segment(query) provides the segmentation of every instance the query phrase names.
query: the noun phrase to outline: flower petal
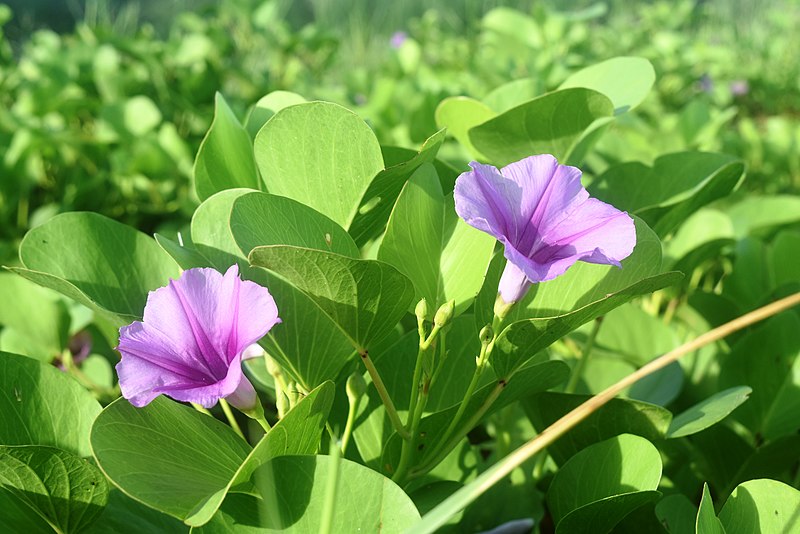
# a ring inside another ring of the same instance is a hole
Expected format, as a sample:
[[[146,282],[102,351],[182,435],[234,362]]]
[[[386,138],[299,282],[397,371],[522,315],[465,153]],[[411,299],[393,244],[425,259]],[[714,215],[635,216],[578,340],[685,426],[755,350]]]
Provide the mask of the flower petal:
[[[161,331],[137,321],[120,329],[120,339],[118,349],[123,358],[116,366],[121,392],[134,406],[141,407],[152,401],[159,394],[153,391],[156,388],[181,384],[211,384],[214,380],[211,370],[201,366],[174,344],[172,339],[164,335]]]
[[[179,401],[196,403],[208,408],[213,407],[219,400],[234,393],[242,380],[247,380],[244,376],[241,365],[241,355],[235,357],[228,369],[227,375],[221,381],[206,385],[201,384],[181,383],[159,387],[155,389],[156,394],[163,393]]]
[[[495,167],[474,162],[470,163],[473,170],[461,174],[456,181],[454,192],[455,208],[458,215],[470,225],[499,239],[513,231],[515,223],[519,218],[519,209],[522,192],[521,188],[512,181],[502,177]]]
[[[267,289],[249,281],[243,282],[238,278],[238,266],[234,265],[223,275],[213,269],[191,269],[184,272],[180,279],[171,281],[169,285],[150,293],[144,313],[144,322],[168,334],[184,351],[197,357],[219,378],[226,376],[232,358],[265,335],[267,331],[279,321],[275,303]]]

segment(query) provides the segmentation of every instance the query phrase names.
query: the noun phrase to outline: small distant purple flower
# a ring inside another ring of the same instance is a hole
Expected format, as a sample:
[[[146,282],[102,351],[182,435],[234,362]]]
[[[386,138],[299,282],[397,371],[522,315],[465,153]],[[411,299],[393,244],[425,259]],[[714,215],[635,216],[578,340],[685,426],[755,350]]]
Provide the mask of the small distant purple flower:
[[[712,78],[709,74],[705,73],[700,77],[699,82],[699,87],[702,92],[709,93],[713,91],[714,87],[714,83]]]
[[[749,94],[749,84],[747,80],[738,79],[731,82],[730,87],[731,94],[734,96],[743,96]]]
[[[408,34],[404,31],[397,31],[392,34],[390,41],[390,46],[394,49],[399,49],[408,38]]]
[[[455,207],[457,214],[470,225],[493,236],[503,243],[508,261],[499,284],[500,298],[509,306],[523,298],[531,284],[551,280],[562,274],[577,261],[621,266],[620,261],[630,255],[636,243],[635,224],[628,214],[590,196],[580,182],[581,171],[574,167],[559,165],[555,157],[543,153],[510,164],[498,171],[495,167],[471,162],[472,170],[461,174],[455,184]]]
[[[184,271],[180,278],[149,293],[142,320],[121,328],[118,350],[123,357],[116,367],[122,395],[137,407],[145,406],[162,393],[180,401],[197,403],[209,409],[221,398],[227,398],[231,404],[245,411],[254,408],[257,397],[252,385],[242,372],[241,361],[246,350],[265,335],[280,320],[275,302],[267,289],[253,282],[240,280],[237,266],[233,264],[224,275],[213,269],[199,268]]]

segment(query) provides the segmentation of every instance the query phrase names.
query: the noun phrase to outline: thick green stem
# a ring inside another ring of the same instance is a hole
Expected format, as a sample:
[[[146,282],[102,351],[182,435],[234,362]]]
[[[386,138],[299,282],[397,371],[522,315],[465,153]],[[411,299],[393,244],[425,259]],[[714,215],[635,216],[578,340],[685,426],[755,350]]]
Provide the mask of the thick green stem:
[[[333,516],[335,512],[335,508],[339,477],[339,467],[341,463],[339,448],[336,445],[336,440],[331,439],[330,454],[332,465],[328,475],[325,497],[322,510],[320,528],[319,530],[320,534],[332,534],[332,528]]]
[[[238,423],[235,418],[230,406],[226,400],[220,397],[219,403],[232,429],[241,437],[245,440],[245,437]]]
[[[368,351],[358,352],[372,380],[374,386],[379,395],[389,417],[396,431],[404,440],[409,438],[410,434],[406,429],[403,424],[392,400],[378,371],[375,367],[369,355]]]
[[[412,424],[410,430],[410,435],[409,439],[403,441],[400,460],[396,471],[391,479],[400,485],[403,481],[409,468],[411,458],[415,449],[421,417],[428,399],[429,382],[426,381],[422,389],[419,401],[411,419]]]
[[[565,393],[574,393],[580,380],[582,377],[589,359],[590,354],[594,346],[596,338],[602,323],[602,317],[598,317],[595,321],[582,351],[581,352],[576,365],[565,388]]]
[[[361,399],[360,397],[355,399],[349,403],[349,408],[346,423],[341,441],[341,454],[345,455],[352,432],[354,424],[357,414]]]

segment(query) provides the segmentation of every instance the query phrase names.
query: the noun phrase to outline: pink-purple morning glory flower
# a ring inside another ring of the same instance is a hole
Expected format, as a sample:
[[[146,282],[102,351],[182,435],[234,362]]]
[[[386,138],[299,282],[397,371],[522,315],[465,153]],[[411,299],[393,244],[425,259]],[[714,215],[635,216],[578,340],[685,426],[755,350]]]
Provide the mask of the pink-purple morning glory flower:
[[[392,34],[390,41],[390,46],[394,49],[399,49],[405,42],[408,38],[408,34],[404,31],[397,31]]]
[[[255,390],[242,371],[241,361],[246,349],[263,337],[280,320],[275,302],[267,289],[251,281],[243,281],[239,278],[238,267],[234,264],[224,275],[213,269],[201,268],[185,270],[179,279],[149,293],[142,320],[121,328],[118,350],[123,357],[116,367],[122,395],[135,406],[143,407],[161,393],[180,401],[197,403],[209,409],[221,398],[226,398],[233,405],[245,411],[252,409],[257,401]]]
[[[635,224],[628,214],[590,196],[580,181],[581,171],[574,167],[559,165],[555,157],[544,154],[529,157],[506,166],[499,171],[493,166],[471,162],[472,170],[461,174],[455,184],[455,207],[457,214],[470,225],[493,236],[503,243],[508,262],[499,283],[499,296],[507,304],[513,304],[524,296],[531,284],[550,280],[562,274],[577,261],[621,266],[620,261],[630,255],[636,243]]]

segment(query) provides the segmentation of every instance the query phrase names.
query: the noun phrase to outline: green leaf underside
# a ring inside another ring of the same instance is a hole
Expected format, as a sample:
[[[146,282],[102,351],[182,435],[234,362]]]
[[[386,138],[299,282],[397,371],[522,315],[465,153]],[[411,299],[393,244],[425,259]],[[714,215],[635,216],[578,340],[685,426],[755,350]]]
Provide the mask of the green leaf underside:
[[[220,510],[208,524],[192,531],[204,534],[230,533],[251,534],[289,531],[304,534],[317,534],[320,530],[328,481],[332,474],[332,464],[337,460],[329,456],[281,456],[263,465],[253,474],[261,490],[262,500],[246,495],[230,495]],[[419,520],[419,513],[410,498],[395,484],[375,471],[349,460],[341,459],[338,468],[338,482],[334,501],[331,532],[378,532],[386,534],[404,532]]]
[[[80,532],[94,522],[107,504],[109,488],[105,478],[99,470],[85,460],[65,451],[50,447],[29,445],[25,446],[0,446],[0,502],[7,499],[16,500],[16,505],[26,507],[34,512],[40,520],[58,532],[65,533]],[[12,532],[27,532],[31,525],[24,522],[16,522],[12,516],[0,520],[0,525],[7,521],[5,526]],[[4,512],[9,509],[7,504],[3,508]]]
[[[506,165],[534,154],[551,154],[564,163],[575,144],[595,120],[612,116],[614,112],[613,103],[604,95],[591,89],[579,88],[569,88],[549,93],[511,109],[472,128],[468,132],[470,141],[480,153],[497,165]]]
[[[265,268],[278,274],[309,296],[344,333],[357,351],[365,353],[373,341],[378,341],[391,331],[410,306],[414,298],[413,284],[395,268],[385,263],[372,260],[359,260],[321,251],[291,246],[266,246],[255,248],[250,255],[251,264]]]

